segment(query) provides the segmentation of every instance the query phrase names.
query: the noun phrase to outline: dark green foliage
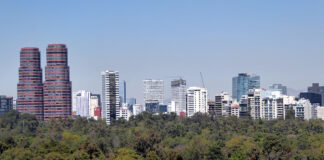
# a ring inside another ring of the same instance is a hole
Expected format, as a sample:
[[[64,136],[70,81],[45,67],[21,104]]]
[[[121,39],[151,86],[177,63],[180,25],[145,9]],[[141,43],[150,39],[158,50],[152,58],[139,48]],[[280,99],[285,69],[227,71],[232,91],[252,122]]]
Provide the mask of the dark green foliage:
[[[20,114],[15,111],[10,111],[9,113],[0,117],[0,159],[34,160],[42,160],[46,159],[55,160],[117,159],[166,160],[191,160],[204,159],[204,160],[239,159],[324,159],[324,145],[323,122],[319,120],[301,121],[303,120],[293,118],[293,112],[287,114],[288,120],[274,120],[270,121],[258,120],[253,120],[249,118],[223,117],[218,117],[201,114],[197,114],[190,118],[185,118],[179,117],[174,114],[166,115],[167,114],[154,115],[147,113],[143,113],[135,117],[131,117],[129,121],[121,120],[113,121],[111,125],[107,126],[104,119],[96,121],[92,119],[80,118],[76,119],[52,120],[45,122],[37,121],[34,115],[24,114]]]

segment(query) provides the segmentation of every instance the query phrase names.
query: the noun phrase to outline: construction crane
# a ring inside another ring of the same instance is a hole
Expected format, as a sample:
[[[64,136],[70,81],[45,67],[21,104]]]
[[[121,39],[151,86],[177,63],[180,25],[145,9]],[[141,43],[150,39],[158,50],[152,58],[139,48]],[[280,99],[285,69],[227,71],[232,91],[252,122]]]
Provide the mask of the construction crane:
[[[204,89],[205,87],[205,85],[203,77],[202,72],[200,72],[201,79],[203,86]]]

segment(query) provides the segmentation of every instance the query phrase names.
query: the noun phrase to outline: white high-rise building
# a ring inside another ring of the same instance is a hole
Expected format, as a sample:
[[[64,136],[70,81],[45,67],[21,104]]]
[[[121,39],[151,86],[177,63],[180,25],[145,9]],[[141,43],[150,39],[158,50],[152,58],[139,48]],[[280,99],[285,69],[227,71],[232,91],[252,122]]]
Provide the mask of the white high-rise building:
[[[117,71],[112,71],[106,70],[101,73],[102,81],[102,118],[106,118],[106,122],[109,126],[111,119],[118,119],[120,116],[120,106],[119,87],[119,72]]]
[[[257,119],[261,118],[261,112],[260,114],[261,110],[262,101],[261,94],[262,90],[260,89],[249,89],[248,94],[248,103],[247,105],[249,109],[250,107],[250,114],[252,118],[253,119]]]
[[[89,117],[89,102],[91,93],[84,90],[80,90],[82,91],[73,92],[73,106],[75,113],[75,115],[78,115],[82,117]]]
[[[282,95],[279,91],[267,90],[269,91],[262,90],[260,94],[261,94],[261,99],[262,101],[260,109],[260,118],[264,119],[269,120],[280,118],[284,118],[284,108]]]
[[[148,80],[143,80],[144,86],[144,105],[146,102],[158,100],[159,104],[163,104],[164,102],[164,84],[163,80],[162,80],[146,79]]]
[[[313,107],[309,100],[303,98],[298,100],[296,105],[293,108],[295,112],[295,117],[300,118],[305,120],[309,120],[313,118],[313,112],[312,114],[313,110]]]
[[[139,104],[133,104],[133,115],[135,116],[143,112],[144,111],[146,110],[144,108],[143,105]]]
[[[209,108],[208,107],[208,93],[206,88],[194,87],[189,87],[191,88],[187,89],[187,102],[186,113],[188,117],[192,116],[196,113],[200,112],[201,113],[208,113]]]
[[[171,101],[168,105],[167,112],[168,110],[168,114],[169,113],[173,112],[176,113],[176,109],[178,105],[175,101]]]
[[[176,112],[179,116],[180,112],[185,112],[186,110],[186,81],[182,79],[177,79],[179,80],[175,80],[171,81],[171,101],[175,102],[174,105],[175,105],[175,109],[174,112]]]

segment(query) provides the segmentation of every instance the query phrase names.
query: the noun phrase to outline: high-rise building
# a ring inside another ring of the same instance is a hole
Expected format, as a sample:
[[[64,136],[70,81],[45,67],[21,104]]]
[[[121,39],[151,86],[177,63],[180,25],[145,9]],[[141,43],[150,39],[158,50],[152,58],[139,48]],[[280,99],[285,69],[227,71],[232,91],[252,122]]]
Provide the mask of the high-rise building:
[[[270,86],[269,89],[269,90],[276,91],[281,91],[279,92],[283,95],[287,95],[287,87],[281,84],[274,84]]]
[[[174,101],[176,106],[175,107],[175,111],[178,115],[181,112],[185,112],[186,108],[186,81],[182,79],[177,79],[179,80],[175,80],[171,81],[171,101]]]
[[[75,99],[75,104],[73,104],[76,108],[76,113],[74,114],[82,117],[89,117],[90,115],[90,99],[91,93],[87,91],[83,90],[76,92],[76,94],[73,94],[73,99]]]
[[[144,88],[144,104],[149,101],[153,101],[156,100],[160,103],[158,104],[164,104],[164,84],[163,80],[146,79],[148,80],[143,80]]]
[[[107,70],[101,73],[102,79],[102,117],[106,119],[106,123],[109,125],[113,119],[117,120],[120,116],[120,106],[119,87],[119,72],[117,71],[111,71]]]
[[[89,104],[90,102],[89,107],[89,116],[93,118],[95,118],[95,112],[96,108],[97,108],[101,106],[100,102],[101,104],[100,94],[91,94],[90,97]]]
[[[153,100],[151,101],[146,101],[145,106],[145,110],[146,112],[155,113],[159,113],[160,111],[159,105],[159,101],[157,100]]]
[[[319,83],[313,83],[311,87],[308,87],[308,92],[321,94],[322,98],[321,102],[324,103],[324,86],[320,86]]]
[[[65,44],[49,44],[47,48],[47,64],[45,68],[44,96],[44,120],[48,120],[52,118],[67,118],[72,115],[72,96],[71,85],[68,62],[68,52],[67,48]]]
[[[140,104],[133,104],[133,115],[135,116],[143,112],[144,110],[145,112],[145,108]]]
[[[228,117],[231,113],[231,107],[232,99],[228,93],[224,92],[222,92],[222,93],[216,96],[215,97],[215,115],[218,116],[223,116]]]
[[[260,89],[249,89],[248,94],[248,100],[247,107],[248,107],[250,111],[250,115],[252,118],[253,119],[257,119],[261,118],[261,112],[260,114],[261,110],[262,101],[261,94],[262,90]]]
[[[6,114],[8,112],[13,109],[13,97],[3,96],[5,95],[0,95],[0,115],[2,114]]]
[[[300,118],[305,120],[309,120],[313,118],[313,112],[312,114],[313,110],[314,112],[313,107],[309,101],[310,100],[305,99],[301,98],[303,99],[298,100],[296,105],[294,106],[295,116],[295,117]]]
[[[34,114],[39,120],[44,120],[43,99],[43,91],[42,72],[41,65],[40,52],[38,48],[27,47],[21,49],[20,56],[19,79],[17,87],[17,99],[16,108],[19,112],[26,113]]]
[[[133,105],[136,104],[136,98],[127,98],[127,102],[129,105]]]
[[[126,91],[126,81],[122,81],[120,84],[119,92],[120,94],[120,99],[121,103],[126,103],[127,102]]]
[[[322,106],[323,102],[322,104],[322,95],[318,93],[310,92],[301,92],[299,97],[301,98],[308,99],[312,105],[315,104],[319,104],[317,105]]]
[[[232,82],[232,96],[234,100],[240,101],[241,97],[248,94],[248,90],[251,89],[255,89],[260,88],[260,76],[256,75],[252,75],[245,73],[240,73],[237,77],[233,77]]]
[[[250,116],[250,112],[248,108],[248,97],[249,96],[246,95],[242,96],[240,102],[239,101],[240,110],[239,117],[248,117]]]
[[[186,102],[187,100],[186,107],[186,111],[187,117],[193,116],[194,114],[199,112],[202,113],[208,113],[209,110],[208,105],[208,93],[206,88],[195,87],[191,87],[187,89],[187,93]]]

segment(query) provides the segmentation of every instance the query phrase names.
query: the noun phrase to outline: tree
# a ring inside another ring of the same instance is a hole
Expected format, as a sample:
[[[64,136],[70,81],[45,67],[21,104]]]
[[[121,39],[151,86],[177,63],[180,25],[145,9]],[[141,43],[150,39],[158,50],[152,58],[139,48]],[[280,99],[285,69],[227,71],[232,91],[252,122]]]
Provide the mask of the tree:
[[[142,157],[135,152],[134,150],[125,148],[122,148],[118,150],[115,157],[112,159],[117,160],[140,160],[144,158]]]

